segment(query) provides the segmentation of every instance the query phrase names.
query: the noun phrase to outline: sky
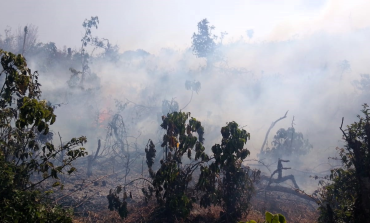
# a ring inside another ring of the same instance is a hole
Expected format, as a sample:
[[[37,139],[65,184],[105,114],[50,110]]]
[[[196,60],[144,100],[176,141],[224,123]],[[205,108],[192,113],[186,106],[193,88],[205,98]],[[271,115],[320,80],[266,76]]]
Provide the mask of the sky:
[[[215,35],[225,31],[229,34],[225,39],[226,42],[241,38],[248,39],[246,31],[250,29],[254,29],[254,35],[251,41],[280,41],[310,35],[320,31],[331,32],[344,32],[354,29],[363,28],[370,25],[370,19],[367,15],[370,7],[369,1],[323,0],[269,0],[259,1],[255,0],[215,1],[172,1],[168,0],[152,1],[145,0],[127,1],[101,1],[91,0],[69,1],[48,1],[44,0],[24,1],[16,0],[10,1],[2,0],[0,12],[0,30],[4,30],[7,26],[16,27],[31,24],[38,26],[39,30],[39,40],[43,42],[54,41],[59,46],[78,47],[83,31],[81,24],[87,17],[98,16],[100,21],[99,28],[94,33],[99,36],[107,38],[114,44],[118,44],[122,51],[140,48],[152,52],[158,52],[159,48],[168,47],[182,49],[191,46],[190,38],[197,29],[196,24],[205,17],[216,27]]]

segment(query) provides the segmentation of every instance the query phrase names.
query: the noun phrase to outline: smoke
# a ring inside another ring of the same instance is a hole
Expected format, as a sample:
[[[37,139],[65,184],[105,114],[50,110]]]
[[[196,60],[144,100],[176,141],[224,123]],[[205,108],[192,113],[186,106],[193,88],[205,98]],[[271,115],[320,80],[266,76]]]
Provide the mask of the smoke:
[[[344,2],[328,1],[316,17],[297,20],[284,20],[278,23],[264,40],[258,34],[258,27],[254,28],[253,38],[249,37],[244,29],[242,38],[234,38],[240,34],[233,34],[228,29],[229,36],[217,50],[222,60],[212,63],[203,58],[196,58],[189,47],[192,33],[188,33],[188,45],[183,48],[163,46],[160,50],[147,51],[123,51],[131,48],[126,44],[119,46],[122,52],[117,61],[113,62],[101,56],[91,60],[90,68],[94,75],[88,77],[87,82],[91,83],[92,89],[71,89],[67,83],[71,75],[69,68],[81,69],[78,63],[57,63],[49,69],[43,69],[38,58],[29,58],[30,65],[33,70],[40,70],[40,80],[45,99],[54,104],[62,104],[56,109],[57,121],[51,129],[59,132],[65,141],[75,136],[86,135],[88,139],[87,150],[92,151],[96,149],[98,139],[105,139],[107,126],[114,114],[119,113],[124,117],[129,142],[136,141],[139,149],[144,150],[147,140],[160,141],[162,132],[159,126],[163,100],[175,100],[181,109],[190,102],[184,110],[202,122],[205,127],[205,144],[208,152],[213,144],[221,142],[220,128],[230,121],[235,121],[252,134],[247,146],[251,152],[251,158],[256,160],[269,125],[289,110],[287,118],[277,123],[270,133],[268,143],[278,129],[290,127],[294,115],[295,130],[303,133],[313,146],[312,150],[300,160],[300,165],[287,172],[297,174],[304,172],[310,172],[301,179],[301,183],[307,183],[307,176],[311,173],[330,169],[327,158],[336,154],[335,147],[344,145],[339,127],[344,116],[344,125],[352,123],[361,109],[361,104],[368,102],[369,90],[356,88],[355,82],[361,79],[361,74],[369,73],[369,53],[370,21],[363,17],[367,7],[365,1],[345,8]],[[185,81],[199,81],[202,87],[198,93],[185,89]],[[127,104],[120,110],[116,103]],[[215,25],[217,30],[217,24],[210,19],[211,24]],[[193,24],[193,32],[197,24]]]

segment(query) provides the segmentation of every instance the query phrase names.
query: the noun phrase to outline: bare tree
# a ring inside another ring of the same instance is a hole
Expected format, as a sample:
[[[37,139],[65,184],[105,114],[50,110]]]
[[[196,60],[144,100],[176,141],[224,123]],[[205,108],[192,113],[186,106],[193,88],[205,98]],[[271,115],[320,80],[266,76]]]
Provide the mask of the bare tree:
[[[16,43],[15,46],[17,52],[21,52],[22,54],[26,53],[36,44],[38,36],[38,27],[35,26],[31,24],[27,24],[23,29],[21,26],[18,27],[17,32],[15,38]]]

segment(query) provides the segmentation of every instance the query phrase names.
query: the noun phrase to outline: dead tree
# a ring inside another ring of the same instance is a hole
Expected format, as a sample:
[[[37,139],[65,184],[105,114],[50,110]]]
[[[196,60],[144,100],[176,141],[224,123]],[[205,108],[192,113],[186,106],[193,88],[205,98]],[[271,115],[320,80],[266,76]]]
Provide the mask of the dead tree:
[[[293,175],[284,176],[283,178],[282,173],[282,171],[288,169],[292,169],[289,167],[283,167],[282,162],[290,162],[289,160],[285,160],[279,159],[277,168],[272,174],[270,178],[269,182],[267,186],[267,188],[270,187],[271,183],[280,183],[284,182],[288,180],[291,180],[294,185],[295,188],[298,189],[299,189],[299,186],[297,184]],[[276,179],[271,178],[277,173],[278,173],[278,178]]]
[[[24,31],[24,38],[22,50],[22,55],[24,55],[25,46],[26,42],[26,36],[28,31],[27,26],[25,26]]]
[[[92,174],[92,168],[98,156],[101,146],[101,141],[99,138],[98,143],[98,147],[94,157],[91,155],[88,156],[88,162],[87,171],[87,175],[89,178]]]

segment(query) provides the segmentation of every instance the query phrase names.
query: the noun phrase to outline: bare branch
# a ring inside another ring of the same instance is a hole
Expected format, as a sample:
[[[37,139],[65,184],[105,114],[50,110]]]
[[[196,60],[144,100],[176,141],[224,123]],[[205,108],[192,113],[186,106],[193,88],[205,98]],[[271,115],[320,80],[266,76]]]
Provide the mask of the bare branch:
[[[262,153],[268,137],[270,131],[275,125],[275,124],[281,120],[286,118],[287,116],[287,114],[289,110],[288,110],[283,117],[282,117],[278,119],[274,122],[273,122],[267,132],[263,143],[260,150],[260,153]]]
[[[342,131],[343,135],[347,140],[348,138],[348,136],[347,135],[342,128],[344,120],[344,117],[342,117],[342,122],[341,123],[340,130]]]

